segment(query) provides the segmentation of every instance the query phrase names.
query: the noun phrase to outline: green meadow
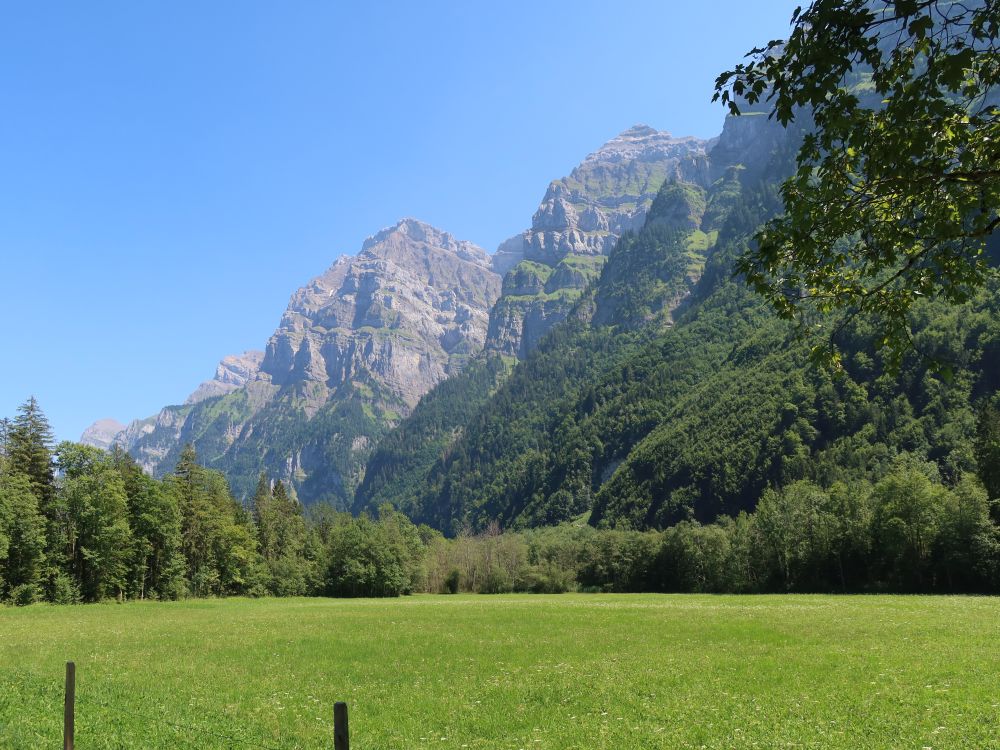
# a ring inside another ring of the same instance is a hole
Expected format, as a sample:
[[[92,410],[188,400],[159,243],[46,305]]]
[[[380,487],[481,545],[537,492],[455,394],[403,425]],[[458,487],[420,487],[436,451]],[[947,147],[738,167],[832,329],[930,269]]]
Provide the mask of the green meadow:
[[[423,596],[388,600],[260,599],[0,608],[0,748],[60,747],[64,662],[77,662],[77,748],[332,748],[332,707],[336,699],[349,702],[352,748],[509,748],[513,750],[579,748],[1000,748],[1000,599],[966,597],[826,596],[571,595]]]

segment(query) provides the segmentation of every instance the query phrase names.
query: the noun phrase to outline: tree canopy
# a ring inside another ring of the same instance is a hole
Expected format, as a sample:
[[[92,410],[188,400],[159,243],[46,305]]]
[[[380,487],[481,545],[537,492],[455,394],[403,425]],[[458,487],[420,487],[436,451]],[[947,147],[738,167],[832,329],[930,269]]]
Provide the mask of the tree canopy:
[[[909,324],[912,304],[921,297],[939,297],[953,303],[965,302],[991,273],[988,246],[1000,223],[1000,110],[996,87],[1000,76],[1000,5],[994,0],[961,3],[950,0],[816,0],[794,12],[789,39],[772,41],[747,53],[749,60],[718,76],[715,95],[734,115],[767,103],[771,116],[787,126],[798,119],[803,132],[795,173],[782,185],[785,213],[766,224],[737,266],[753,288],[765,296],[783,317],[796,320],[803,330],[830,336],[813,353],[835,353],[836,335],[858,314],[873,315],[880,323],[877,343],[897,359],[913,345]]]

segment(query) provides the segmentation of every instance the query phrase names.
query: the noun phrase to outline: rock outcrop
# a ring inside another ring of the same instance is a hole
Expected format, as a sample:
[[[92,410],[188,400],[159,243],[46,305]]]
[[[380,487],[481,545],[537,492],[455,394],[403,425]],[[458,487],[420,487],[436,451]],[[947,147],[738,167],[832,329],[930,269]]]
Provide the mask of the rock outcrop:
[[[523,357],[553,325],[566,318],[588,284],[598,276],[605,258],[623,232],[641,229],[648,209],[662,184],[670,178],[707,186],[711,178],[706,152],[715,142],[691,137],[678,138],[644,125],[636,125],[617,136],[585,159],[568,177],[551,182],[528,230],[502,243],[494,257],[494,270],[517,277],[505,283],[504,294],[491,313],[486,349],[499,354]],[[526,276],[545,277],[543,284],[534,283],[529,292],[521,282]]]

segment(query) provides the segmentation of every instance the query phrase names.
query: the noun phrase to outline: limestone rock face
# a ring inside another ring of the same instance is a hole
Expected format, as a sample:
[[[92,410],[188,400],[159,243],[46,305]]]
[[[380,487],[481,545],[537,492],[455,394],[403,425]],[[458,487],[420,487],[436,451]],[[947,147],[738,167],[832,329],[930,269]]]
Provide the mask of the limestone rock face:
[[[238,496],[251,492],[260,469],[289,483],[303,501],[324,499],[347,503],[374,440],[409,411],[432,386],[463,367],[470,357],[483,349],[489,322],[489,311],[500,294],[501,277],[491,269],[491,258],[483,249],[416,220],[406,218],[366,239],[358,255],[340,257],[328,270],[295,292],[264,352],[249,352],[222,360],[213,379],[202,384],[183,405],[167,407],[154,417],[134,422],[116,437],[148,470],[160,474],[172,468],[184,443],[192,442],[204,462],[225,472]]]
[[[709,152],[711,166],[710,173],[712,180],[719,178],[727,168],[737,165],[747,170],[747,179],[757,179],[773,166],[776,161],[787,158],[798,149],[797,135],[805,126],[797,120],[790,128],[786,129],[762,112],[746,112],[738,117],[728,116],[725,121],[722,132]]]
[[[716,143],[692,137],[677,138],[645,125],[634,125],[588,156],[571,174],[550,184],[528,230],[502,243],[494,257],[494,271],[518,276],[518,281],[505,282],[504,294],[492,313],[486,347],[493,352],[523,357],[552,326],[566,318],[588,284],[599,274],[603,261],[623,232],[640,230],[657,191],[666,180],[675,179],[707,186],[712,177],[705,151]],[[523,285],[522,265],[526,262],[551,269],[544,290],[529,293]]]
[[[105,450],[109,449],[113,444],[117,435],[126,427],[115,419],[106,418],[98,420],[89,426],[83,433],[79,442]]]
[[[369,373],[412,407],[424,393],[482,348],[488,324],[488,310],[499,295],[501,278],[491,270],[489,255],[482,249],[410,218],[367,239],[357,257],[339,259],[328,271],[294,293],[278,329],[270,339],[261,369],[279,387],[311,379],[334,388],[359,373]]]
[[[212,379],[204,382],[186,399],[185,403],[192,404],[206,399],[225,394],[237,389],[256,377],[259,371],[264,355],[261,351],[250,350],[238,355],[230,355],[223,358],[217,367],[215,375]]]

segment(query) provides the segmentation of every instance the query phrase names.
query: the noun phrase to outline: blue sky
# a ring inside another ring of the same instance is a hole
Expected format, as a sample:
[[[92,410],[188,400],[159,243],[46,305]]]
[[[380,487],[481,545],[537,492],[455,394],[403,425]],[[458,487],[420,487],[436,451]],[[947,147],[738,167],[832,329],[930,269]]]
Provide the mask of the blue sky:
[[[75,439],[92,420],[110,416],[126,422],[182,400],[226,354],[264,346],[293,291],[344,253],[355,253],[366,236],[406,215],[420,218],[493,251],[500,241],[526,227],[547,185],[616,133],[640,122],[681,135],[713,136],[721,129],[723,112],[709,101],[715,75],[756,44],[784,35],[795,2],[716,0],[712,2],[435,3],[241,2],[8,3],[0,11],[0,244],[2,344],[0,362],[0,415],[9,415],[31,393],[38,398],[60,439]]]

